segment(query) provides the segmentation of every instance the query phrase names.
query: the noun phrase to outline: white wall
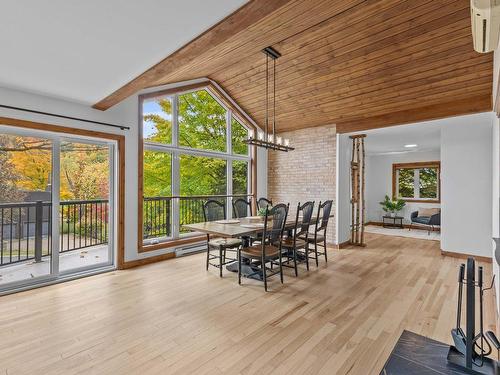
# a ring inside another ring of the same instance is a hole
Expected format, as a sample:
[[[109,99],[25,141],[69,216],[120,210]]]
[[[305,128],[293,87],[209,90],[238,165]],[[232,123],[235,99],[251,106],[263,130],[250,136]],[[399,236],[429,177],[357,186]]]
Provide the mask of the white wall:
[[[492,238],[500,238],[500,161],[500,122],[496,115],[492,114],[493,121],[492,138]],[[499,266],[495,259],[495,252],[496,248],[492,241],[493,272],[496,276],[495,283],[497,310],[500,308],[500,283]]]
[[[500,237],[500,206],[499,202],[500,198],[500,133],[499,129],[500,123],[496,115],[493,112],[492,117],[493,126],[492,147],[492,228],[492,236],[496,238]],[[500,271],[498,263],[496,262],[494,254],[496,249],[494,244],[492,241],[493,267],[493,272],[496,277],[495,288],[496,292],[497,312],[500,311]],[[494,53],[493,82],[493,98],[496,98],[500,68],[500,53],[497,49]]]
[[[365,197],[366,203],[366,222],[382,222],[382,217],[385,213],[382,209],[379,203],[384,200],[385,194],[392,198],[392,165],[395,163],[403,163],[429,161],[440,161],[440,150],[417,152],[410,152],[399,154],[377,155],[368,155],[366,159],[366,193]],[[431,208],[432,207],[440,207],[440,204],[407,202],[405,208],[398,214],[405,218],[405,222],[409,224],[411,212],[416,211],[421,207]],[[369,143],[369,136],[365,142]]]
[[[137,249],[138,201],[137,203],[138,185],[138,98],[139,93],[130,97],[107,111],[97,111],[88,106],[66,101],[4,88],[0,88],[0,104],[20,107],[98,121],[114,123],[131,127],[130,130],[123,131],[104,126],[42,115],[33,114],[0,108],[0,116],[14,118],[89,130],[94,130],[125,135],[125,145],[126,149],[125,162],[126,167],[125,180],[125,261],[129,261],[161,254],[172,251],[174,249],[163,249],[139,254]],[[257,168],[258,195],[267,196],[267,155],[259,152]],[[162,88],[174,87],[174,85],[162,86]]]
[[[476,115],[463,116],[442,120],[441,139],[441,179],[442,183],[441,248],[445,251],[491,257],[492,237],[492,121],[490,112]]]

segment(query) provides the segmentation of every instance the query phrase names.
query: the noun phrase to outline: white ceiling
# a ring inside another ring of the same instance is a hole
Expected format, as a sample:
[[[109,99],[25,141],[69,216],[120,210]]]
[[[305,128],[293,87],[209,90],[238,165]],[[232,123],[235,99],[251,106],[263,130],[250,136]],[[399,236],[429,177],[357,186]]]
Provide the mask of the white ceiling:
[[[48,1],[32,0],[3,0],[0,5],[2,20],[0,24],[0,86],[29,91],[89,104],[93,104],[122,86],[152,66],[243,5],[248,0],[127,0],[52,0]]]
[[[364,132],[367,136],[365,142],[366,154],[394,154],[421,151],[434,151],[440,149],[440,134],[443,120],[435,120],[413,124],[382,128]],[[417,147],[411,149],[403,147],[408,144],[417,144]]]

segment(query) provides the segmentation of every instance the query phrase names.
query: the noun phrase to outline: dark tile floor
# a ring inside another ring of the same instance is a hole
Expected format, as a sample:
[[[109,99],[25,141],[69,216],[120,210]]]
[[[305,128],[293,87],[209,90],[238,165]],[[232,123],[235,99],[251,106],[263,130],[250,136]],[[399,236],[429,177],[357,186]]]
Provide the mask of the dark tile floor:
[[[449,349],[449,345],[424,337],[408,331],[403,331],[380,375],[434,375],[438,374],[449,375],[460,375],[468,373],[452,367],[447,361],[447,357]]]

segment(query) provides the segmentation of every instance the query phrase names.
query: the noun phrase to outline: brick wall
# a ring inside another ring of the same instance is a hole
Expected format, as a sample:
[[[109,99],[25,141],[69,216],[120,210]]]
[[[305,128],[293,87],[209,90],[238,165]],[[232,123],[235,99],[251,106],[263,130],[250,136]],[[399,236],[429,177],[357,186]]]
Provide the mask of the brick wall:
[[[268,151],[268,195],[274,203],[279,202],[290,203],[290,214],[294,218],[298,201],[302,203],[309,200],[315,200],[315,207],[314,216],[317,212],[317,206],[320,200],[333,199],[335,205],[336,171],[336,130],[334,125],[304,129],[280,134],[283,138],[289,138],[291,145],[296,149],[290,152]],[[335,242],[335,218],[330,218],[327,234],[327,240],[330,244]],[[336,211],[333,206],[332,215]]]

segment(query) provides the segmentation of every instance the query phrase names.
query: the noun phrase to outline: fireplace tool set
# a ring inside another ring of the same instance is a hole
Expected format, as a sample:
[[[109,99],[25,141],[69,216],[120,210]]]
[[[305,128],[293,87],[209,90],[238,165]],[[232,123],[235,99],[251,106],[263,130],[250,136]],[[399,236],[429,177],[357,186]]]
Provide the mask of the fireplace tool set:
[[[499,354],[500,349],[500,344],[494,332],[490,331],[484,333],[484,306],[484,292],[493,288],[494,280],[494,276],[491,283],[488,288],[484,288],[483,279],[483,267],[479,266],[477,274],[477,283],[476,280],[476,270],[474,258],[469,257],[467,261],[467,265],[462,264],[459,269],[458,283],[459,283],[456,327],[451,332],[454,344],[449,350],[448,355],[448,363],[452,366],[468,374],[491,374],[500,375],[500,368],[497,361],[488,357],[491,353],[494,347]],[[465,316],[466,320],[465,333],[461,326],[463,292],[464,286],[466,291]],[[479,332],[476,334],[476,296],[479,292]]]

